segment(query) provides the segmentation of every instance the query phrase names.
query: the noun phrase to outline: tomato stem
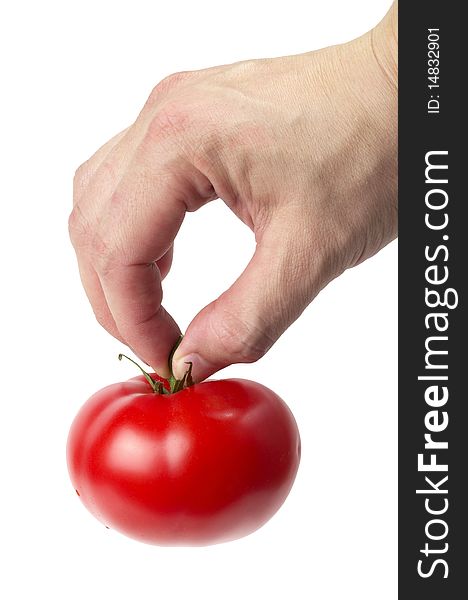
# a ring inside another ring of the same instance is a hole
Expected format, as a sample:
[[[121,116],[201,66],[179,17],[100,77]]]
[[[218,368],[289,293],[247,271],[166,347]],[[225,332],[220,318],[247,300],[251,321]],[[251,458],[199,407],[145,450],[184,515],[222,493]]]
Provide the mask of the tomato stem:
[[[131,362],[139,368],[155,393],[161,393],[162,383],[154,380],[138,363],[129,357],[121,353],[117,356],[120,361],[125,358]]]
[[[165,386],[162,381],[158,381],[154,379],[135,361],[133,359],[122,353],[118,355],[118,359],[126,358],[128,360],[138,367],[151,387],[154,393],[159,394],[164,394],[169,395],[180,391],[193,385],[192,372],[192,363],[190,362],[184,363],[188,365],[188,367],[181,379],[177,379],[172,372],[172,357],[177,347],[180,343],[182,337],[181,335],[178,341],[172,351],[169,360],[169,366],[171,374],[169,379],[167,380],[169,385],[169,391]],[[160,376],[156,374],[158,378]]]
[[[191,376],[192,370],[192,362],[187,362],[188,368],[181,379],[176,379],[174,377],[170,378],[175,380],[173,385],[171,381],[171,393],[175,393],[192,385],[193,385],[192,374]]]

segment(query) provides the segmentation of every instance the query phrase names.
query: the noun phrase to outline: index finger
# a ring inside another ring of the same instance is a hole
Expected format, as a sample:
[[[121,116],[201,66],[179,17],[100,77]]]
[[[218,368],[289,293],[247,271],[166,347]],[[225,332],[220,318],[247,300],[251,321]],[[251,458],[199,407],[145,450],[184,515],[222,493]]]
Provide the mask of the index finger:
[[[203,175],[185,161],[180,160],[178,169],[174,166],[152,164],[151,171],[140,164],[132,164],[100,214],[95,232],[92,262],[99,279],[108,306],[120,334],[129,346],[161,375],[169,376],[168,357],[180,334],[180,330],[174,320],[162,305],[162,277],[157,263],[170,249],[182,222],[187,208],[194,209],[212,197],[212,187]]]

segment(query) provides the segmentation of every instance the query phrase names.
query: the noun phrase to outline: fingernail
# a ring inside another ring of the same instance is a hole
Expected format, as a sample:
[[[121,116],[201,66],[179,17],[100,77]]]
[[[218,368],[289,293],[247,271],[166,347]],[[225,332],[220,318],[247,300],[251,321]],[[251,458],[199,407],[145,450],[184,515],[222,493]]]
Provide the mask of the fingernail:
[[[181,357],[174,356],[173,363],[173,370],[175,377],[180,379],[186,373],[189,363],[192,363],[192,377],[195,383],[202,381],[214,372],[215,372],[216,368],[197,353],[191,353],[191,354]]]

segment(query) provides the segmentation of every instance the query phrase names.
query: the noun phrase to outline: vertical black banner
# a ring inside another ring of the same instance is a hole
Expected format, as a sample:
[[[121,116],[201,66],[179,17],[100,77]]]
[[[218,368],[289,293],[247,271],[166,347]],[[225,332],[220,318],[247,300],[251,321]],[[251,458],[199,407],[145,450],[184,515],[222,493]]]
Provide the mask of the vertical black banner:
[[[420,3],[402,0],[399,6],[399,297],[400,304],[399,350],[399,599],[458,599],[468,594],[468,392],[468,342],[467,297],[468,222],[466,218],[468,199],[462,180],[468,172],[464,142],[467,134],[466,103],[462,89],[466,88],[466,53],[462,51],[462,41],[466,40],[463,3],[427,0]]]

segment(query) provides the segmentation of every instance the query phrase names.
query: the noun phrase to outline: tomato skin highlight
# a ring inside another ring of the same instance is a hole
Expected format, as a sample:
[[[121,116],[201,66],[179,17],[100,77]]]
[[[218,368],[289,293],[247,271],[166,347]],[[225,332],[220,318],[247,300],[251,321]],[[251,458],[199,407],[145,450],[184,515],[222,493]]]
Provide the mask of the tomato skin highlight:
[[[83,406],[72,423],[67,444],[67,461],[71,480],[81,500],[91,513],[105,525],[139,541],[160,545],[206,545],[229,541],[251,533],[268,521],[284,502],[293,484],[300,461],[300,438],[296,422],[289,408],[276,394],[261,384],[241,379],[210,380],[194,385],[172,395],[155,394],[142,375],[125,382],[109,386],[94,394]]]

